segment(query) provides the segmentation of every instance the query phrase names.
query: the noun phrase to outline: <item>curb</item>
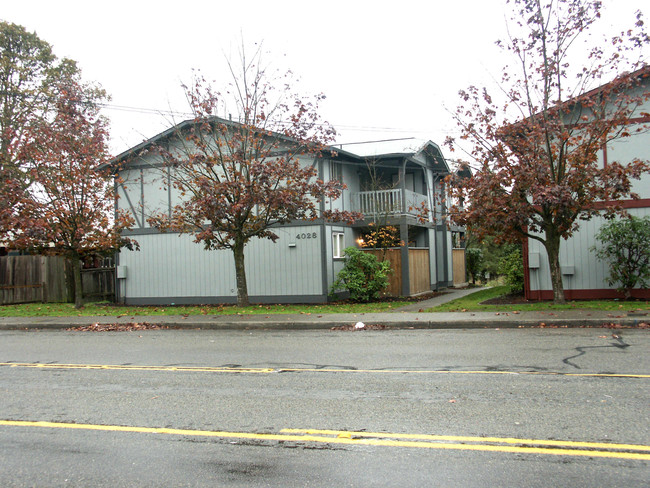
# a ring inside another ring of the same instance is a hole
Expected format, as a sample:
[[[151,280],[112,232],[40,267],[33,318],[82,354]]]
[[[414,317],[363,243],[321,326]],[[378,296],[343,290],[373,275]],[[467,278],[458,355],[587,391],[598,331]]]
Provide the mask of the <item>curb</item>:
[[[366,317],[365,322],[372,325],[379,324],[391,329],[492,329],[535,328],[591,328],[606,327],[610,324],[616,324],[621,327],[628,328],[638,328],[640,323],[647,323],[648,319],[631,317],[611,319],[595,318],[558,318],[554,320],[544,320],[525,318],[477,320],[454,320],[450,321],[432,320],[374,320],[370,317]],[[156,322],[149,319],[148,323],[159,325],[170,329],[187,330],[327,330],[344,325],[350,325],[350,321],[335,320],[305,321],[298,320],[284,321],[254,321],[229,322],[207,321],[200,322],[189,320],[176,320]],[[0,330],[58,330],[77,327],[88,326],[96,323],[105,324],[122,323],[120,324],[139,323],[135,321],[116,320],[109,318],[105,320],[96,320],[67,322],[59,321],[29,323],[8,320],[0,322]]]

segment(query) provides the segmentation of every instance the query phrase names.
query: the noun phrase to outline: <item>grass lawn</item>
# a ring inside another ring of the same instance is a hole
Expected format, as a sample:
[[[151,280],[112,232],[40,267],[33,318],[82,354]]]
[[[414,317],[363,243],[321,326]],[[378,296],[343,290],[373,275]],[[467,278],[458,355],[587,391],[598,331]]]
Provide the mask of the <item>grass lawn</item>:
[[[173,315],[225,315],[248,314],[292,314],[297,313],[312,314],[388,312],[410,303],[406,301],[385,301],[381,302],[360,304],[352,303],[310,304],[282,305],[254,305],[247,307],[239,307],[232,305],[176,306],[117,306],[105,303],[88,303],[82,310],[75,310],[73,304],[63,303],[52,303],[46,304],[36,303],[0,306],[0,317],[70,316],[118,316]]]
[[[592,309],[612,311],[630,311],[650,308],[650,303],[645,301],[602,300],[584,301],[569,301],[563,305],[556,305],[551,302],[531,302],[512,304],[481,304],[481,302],[506,295],[508,291],[508,286],[495,286],[495,287],[478,291],[474,293],[445,304],[425,310],[428,312],[447,312],[470,311],[538,311],[557,310]]]

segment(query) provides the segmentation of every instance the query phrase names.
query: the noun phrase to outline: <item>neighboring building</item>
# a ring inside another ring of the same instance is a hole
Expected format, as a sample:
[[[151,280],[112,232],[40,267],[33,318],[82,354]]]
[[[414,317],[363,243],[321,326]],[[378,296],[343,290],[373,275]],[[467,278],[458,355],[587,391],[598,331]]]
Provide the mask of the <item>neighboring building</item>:
[[[279,239],[275,243],[265,239],[252,239],[246,247],[246,268],[249,296],[253,303],[315,303],[327,301],[331,285],[343,265],[343,249],[354,245],[370,222],[398,227],[404,245],[394,252],[400,256],[399,295],[410,295],[452,285],[452,233],[455,229],[446,226],[444,202],[444,178],[450,170],[438,146],[428,141],[419,150],[364,157],[339,149],[318,159],[300,158],[303,164],[316,166],[319,179],[339,179],[348,186],[340,198],[320,207],[362,212],[364,220],[351,226],[319,220],[274,227]],[[139,243],[140,251],[123,250],[119,253],[117,299],[128,304],[183,304],[232,303],[237,300],[233,254],[230,250],[207,251],[188,234],[162,233],[148,225],[147,217],[156,211],[168,211],[179,202],[177,192],[171,189],[159,161],[145,151],[151,146],[170,142],[180,130],[192,125],[193,121],[186,121],[119,155],[112,161],[122,181],[118,186],[118,206],[131,212],[136,224],[127,234]],[[233,123],[218,119],[220,123]]]
[[[580,228],[572,237],[561,243],[559,260],[562,271],[566,299],[585,299],[614,298],[623,296],[607,283],[606,278],[609,274],[608,264],[598,259],[590,248],[597,244],[595,237],[602,225],[606,222],[604,218],[597,216],[588,221],[580,222]],[[650,123],[650,102],[646,101],[645,105],[639,108],[629,122],[631,136],[615,140],[603,147],[599,155],[600,164],[606,166],[609,162],[616,161],[622,164],[637,159],[650,160],[650,131],[647,127]],[[529,239],[524,243],[524,263],[525,297],[530,300],[553,299],[553,294],[548,259],[544,247],[537,240]],[[650,216],[650,174],[646,173],[638,180],[633,180],[633,191],[639,195],[638,200],[626,200],[618,202],[630,215],[641,217]],[[646,67],[637,72],[642,84],[637,89],[642,93],[647,93],[650,89],[650,68]],[[650,289],[637,289],[633,291],[633,297],[650,298]],[[601,202],[603,208],[614,202]],[[646,128],[639,132],[635,130],[640,128]]]

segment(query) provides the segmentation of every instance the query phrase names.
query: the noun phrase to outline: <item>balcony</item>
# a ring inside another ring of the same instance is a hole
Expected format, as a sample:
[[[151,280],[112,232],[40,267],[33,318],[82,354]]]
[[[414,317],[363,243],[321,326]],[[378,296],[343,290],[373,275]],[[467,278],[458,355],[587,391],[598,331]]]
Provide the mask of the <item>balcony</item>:
[[[427,213],[430,210],[426,195],[417,193],[410,190],[394,189],[384,190],[370,191],[351,193],[351,199],[352,211],[360,212],[367,217],[376,218],[382,216],[409,216],[428,220]],[[423,207],[427,210],[423,212]]]

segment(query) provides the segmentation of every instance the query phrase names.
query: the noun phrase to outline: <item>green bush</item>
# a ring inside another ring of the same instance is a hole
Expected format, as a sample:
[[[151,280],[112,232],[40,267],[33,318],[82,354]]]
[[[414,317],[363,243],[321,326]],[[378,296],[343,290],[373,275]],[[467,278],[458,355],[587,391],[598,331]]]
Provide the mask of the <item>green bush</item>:
[[[611,286],[618,285],[617,290],[625,293],[626,298],[630,298],[632,289],[636,287],[645,288],[650,284],[650,217],[638,218],[632,216],[626,219],[612,221],[602,226],[595,238],[603,244],[601,248],[592,247],[591,250],[596,252],[598,258],[609,262],[610,276],[606,279]]]
[[[349,247],[344,250],[345,256],[345,264],[343,269],[339,273],[336,280],[333,284],[330,293],[334,294],[336,290],[345,289],[350,293],[350,299],[356,302],[366,302],[378,299],[383,291],[388,287],[388,276],[391,270],[389,261],[379,261],[375,255],[361,251],[355,247]]]
[[[518,293],[523,291],[524,287],[524,274],[522,252],[520,248],[519,248],[512,251],[507,255],[501,259],[499,269],[500,267],[500,274],[504,274],[506,284],[509,287],[510,293]]]
[[[475,284],[477,278],[481,279],[484,271],[483,266],[483,250],[478,248],[466,248],[465,252],[466,260],[466,267],[468,276],[470,277],[473,284]]]

